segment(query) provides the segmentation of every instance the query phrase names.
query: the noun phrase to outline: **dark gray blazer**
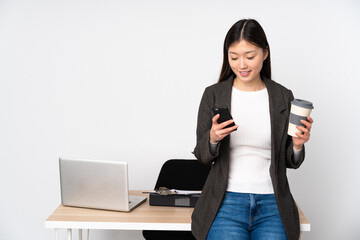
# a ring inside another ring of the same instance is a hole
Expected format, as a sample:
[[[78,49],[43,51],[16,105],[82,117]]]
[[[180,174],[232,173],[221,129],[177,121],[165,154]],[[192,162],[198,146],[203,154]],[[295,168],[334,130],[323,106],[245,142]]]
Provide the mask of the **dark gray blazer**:
[[[229,146],[231,134],[225,138],[218,144],[215,155],[210,154],[209,141],[209,135],[212,124],[212,107],[226,107],[231,111],[231,95],[233,83],[233,76],[227,80],[213,85],[206,88],[201,101],[199,109],[197,127],[197,144],[194,150],[194,154],[199,161],[205,164],[212,164],[211,170],[209,174],[201,195],[197,203],[192,216],[192,234],[199,240],[206,239],[209,230],[220,206],[227,188],[227,184],[229,168]],[[271,126],[271,157],[270,174],[279,211],[289,240],[298,240],[300,232],[299,214],[295,203],[290,191],[286,173],[286,168],[297,168],[302,164],[305,154],[305,147],[300,154],[300,159],[295,166],[293,159],[293,149],[292,138],[287,133],[290,109],[290,103],[294,98],[292,92],[281,85],[272,80],[264,78],[264,82],[268,91],[269,99]]]

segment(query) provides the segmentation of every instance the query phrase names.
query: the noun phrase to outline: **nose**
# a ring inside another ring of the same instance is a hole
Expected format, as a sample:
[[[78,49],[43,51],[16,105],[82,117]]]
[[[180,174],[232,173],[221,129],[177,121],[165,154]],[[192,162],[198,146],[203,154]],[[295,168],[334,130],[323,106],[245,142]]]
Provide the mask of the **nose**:
[[[244,58],[240,58],[239,61],[239,69],[246,69],[247,67],[247,66],[246,62]]]

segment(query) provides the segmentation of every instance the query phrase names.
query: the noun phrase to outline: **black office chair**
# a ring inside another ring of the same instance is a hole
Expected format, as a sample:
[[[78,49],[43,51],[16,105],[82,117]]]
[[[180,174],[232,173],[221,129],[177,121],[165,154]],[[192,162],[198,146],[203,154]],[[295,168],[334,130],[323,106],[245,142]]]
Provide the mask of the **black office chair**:
[[[172,159],[174,160],[169,160],[164,163],[160,171],[155,187],[156,190],[160,187],[165,187],[169,189],[188,190],[202,190],[210,170],[210,166],[205,166],[198,162],[198,160]],[[190,231],[163,231],[143,230],[143,237],[147,240],[195,240],[195,238]]]

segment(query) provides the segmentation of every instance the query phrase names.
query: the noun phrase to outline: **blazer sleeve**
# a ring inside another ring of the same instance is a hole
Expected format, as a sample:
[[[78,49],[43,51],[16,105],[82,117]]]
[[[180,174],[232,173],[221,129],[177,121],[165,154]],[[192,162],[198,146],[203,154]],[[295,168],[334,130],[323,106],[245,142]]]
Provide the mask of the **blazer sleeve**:
[[[221,142],[218,143],[214,154],[211,154],[210,147],[210,130],[212,126],[212,119],[213,115],[212,110],[214,100],[214,96],[209,87],[205,89],[202,97],[198,111],[197,126],[196,134],[197,138],[197,142],[195,148],[193,152],[195,156],[198,160],[204,164],[210,164],[215,161],[219,154],[219,150]]]
[[[303,147],[301,151],[300,152],[299,159],[295,164],[294,157],[294,152],[293,147],[292,136],[289,136],[286,130],[287,139],[286,143],[287,143],[286,162],[286,167],[289,168],[296,169],[300,167],[303,162],[305,158],[305,144]],[[288,90],[289,94],[288,101],[288,107],[290,113],[291,103],[291,102],[294,98],[293,94],[291,90]]]

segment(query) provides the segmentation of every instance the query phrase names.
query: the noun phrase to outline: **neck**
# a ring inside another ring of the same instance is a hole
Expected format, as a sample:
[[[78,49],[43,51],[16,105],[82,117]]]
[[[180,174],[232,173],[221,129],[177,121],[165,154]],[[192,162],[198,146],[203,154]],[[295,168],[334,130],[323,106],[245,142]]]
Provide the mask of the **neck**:
[[[234,79],[233,86],[236,88],[242,91],[257,91],[261,90],[265,88],[265,83],[261,80],[260,76],[259,79],[254,81],[248,82],[244,82],[240,80],[237,77]]]

